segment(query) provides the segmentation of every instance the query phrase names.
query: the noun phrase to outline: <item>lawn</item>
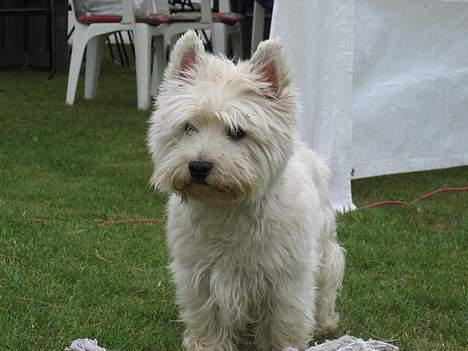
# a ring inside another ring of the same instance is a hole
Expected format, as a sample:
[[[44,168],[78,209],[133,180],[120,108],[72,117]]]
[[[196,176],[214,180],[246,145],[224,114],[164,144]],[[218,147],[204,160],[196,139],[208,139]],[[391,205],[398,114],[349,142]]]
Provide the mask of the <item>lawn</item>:
[[[164,219],[165,196],[154,192],[149,186],[151,163],[144,144],[148,113],[137,111],[134,72],[106,64],[100,80],[97,101],[83,101],[81,85],[76,106],[65,106],[66,75],[60,74],[48,81],[46,72],[0,72],[0,350],[28,350],[61,351],[74,339],[82,337],[96,338],[110,351],[137,350],[178,351],[183,326],[179,323],[173,297],[174,293],[167,269],[168,258],[164,240],[164,223],[137,223],[101,225],[100,221],[147,218]],[[468,331],[467,268],[468,196],[467,192],[440,194],[430,200],[406,207],[386,207],[356,211],[339,216],[339,236],[347,251],[347,272],[338,308],[342,317],[340,328],[332,338],[347,333],[360,337],[390,340],[404,351],[426,350],[466,350]],[[360,204],[383,199],[411,200],[421,193],[440,187],[468,185],[468,166],[454,169],[366,179],[353,182],[355,203]]]

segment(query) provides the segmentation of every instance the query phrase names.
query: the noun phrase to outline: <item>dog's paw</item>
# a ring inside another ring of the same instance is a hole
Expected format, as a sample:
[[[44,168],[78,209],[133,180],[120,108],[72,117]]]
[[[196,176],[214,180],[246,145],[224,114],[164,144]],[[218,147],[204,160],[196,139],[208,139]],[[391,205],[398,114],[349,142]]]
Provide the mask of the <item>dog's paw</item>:
[[[327,318],[323,320],[318,319],[314,334],[317,335],[322,335],[331,333],[335,332],[338,326],[339,319],[339,315],[335,311],[331,316],[327,316]]]
[[[186,351],[237,351],[237,347],[233,343],[229,342],[224,342],[220,343],[215,341],[213,342],[203,342],[190,336],[185,336],[183,343],[183,350]]]

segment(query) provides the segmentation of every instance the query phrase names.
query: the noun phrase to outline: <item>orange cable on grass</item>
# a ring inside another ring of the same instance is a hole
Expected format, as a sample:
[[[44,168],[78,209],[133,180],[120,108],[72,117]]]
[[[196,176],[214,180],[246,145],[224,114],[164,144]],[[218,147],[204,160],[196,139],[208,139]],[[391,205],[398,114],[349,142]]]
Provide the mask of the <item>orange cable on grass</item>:
[[[365,209],[389,205],[399,205],[401,206],[413,204],[426,199],[430,198],[436,194],[447,192],[457,192],[468,191],[468,186],[464,187],[457,187],[441,188],[419,196],[415,199],[411,201],[406,201],[392,200],[375,202],[364,205],[362,208]]]

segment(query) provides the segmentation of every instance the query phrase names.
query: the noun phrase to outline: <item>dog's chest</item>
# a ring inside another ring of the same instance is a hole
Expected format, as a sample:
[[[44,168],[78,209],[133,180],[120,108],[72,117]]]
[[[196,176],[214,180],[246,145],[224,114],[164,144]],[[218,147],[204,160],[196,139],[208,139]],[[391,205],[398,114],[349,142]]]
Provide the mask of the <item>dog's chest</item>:
[[[258,287],[259,280],[268,281],[288,271],[294,263],[294,257],[300,255],[300,250],[306,249],[302,240],[299,228],[294,228],[294,237],[287,233],[282,222],[263,215],[253,215],[249,213],[231,213],[225,216],[216,213],[208,214],[206,212],[202,215],[193,213],[186,218],[185,226],[179,228],[179,234],[173,233],[170,245],[173,257],[185,266],[191,269],[202,270],[205,274],[218,277],[232,282],[226,283],[239,284],[248,289]]]
[[[270,245],[264,241],[265,237],[265,233],[268,229],[262,222],[250,216],[243,216],[238,218],[231,217],[225,218],[220,218],[212,220],[204,218],[194,222],[193,231],[193,242],[198,248],[202,257],[204,257],[210,262],[212,267],[219,269],[252,271],[261,269],[262,265],[262,257],[269,256]]]
[[[248,210],[216,209],[208,211],[187,206],[179,203],[173,202],[169,212],[168,235],[168,243],[171,251],[172,257],[185,267],[197,267],[207,270],[223,270],[227,272],[240,272],[263,275],[276,274],[288,269],[294,264],[296,258],[309,254],[311,237],[305,232],[303,224],[300,218],[286,220],[284,214],[274,210],[281,207],[264,206],[255,211]]]
[[[292,276],[301,276],[306,269],[311,251],[311,237],[305,232],[302,221],[298,219],[286,219],[282,213],[271,208],[261,208],[262,211],[252,212],[247,211],[243,212],[201,211],[173,202],[169,212],[168,229],[168,242],[173,261],[171,267],[177,282],[191,285],[191,289],[200,290],[206,292],[222,306],[236,306],[252,318],[256,317],[255,306],[260,306],[262,301],[279,286],[289,284]]]
[[[197,270],[201,269],[204,273],[212,291],[223,292],[221,297],[228,305],[235,305],[244,310],[244,314],[249,314],[256,302],[260,301],[273,287],[273,282],[285,263],[274,262],[274,257],[277,257],[270,242],[265,241],[262,231],[267,229],[253,219],[245,219],[239,222],[226,221],[224,226],[220,223],[202,224],[199,229],[204,232],[194,231],[199,240],[195,240],[198,253],[197,261],[195,265]]]

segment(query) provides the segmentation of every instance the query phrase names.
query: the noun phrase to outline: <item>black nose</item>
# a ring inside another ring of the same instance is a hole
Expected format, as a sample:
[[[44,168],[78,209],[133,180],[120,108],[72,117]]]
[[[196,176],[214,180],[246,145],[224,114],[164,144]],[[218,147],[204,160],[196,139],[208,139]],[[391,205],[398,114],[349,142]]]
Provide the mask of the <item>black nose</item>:
[[[199,181],[206,179],[212,168],[213,164],[212,162],[200,160],[196,160],[198,161],[190,161],[188,166],[190,173],[191,176],[195,179]]]

